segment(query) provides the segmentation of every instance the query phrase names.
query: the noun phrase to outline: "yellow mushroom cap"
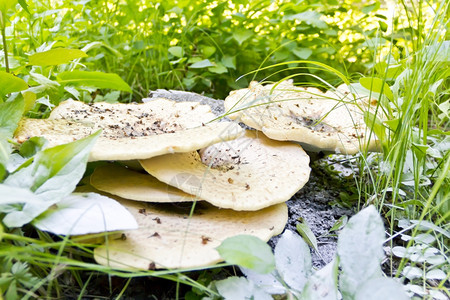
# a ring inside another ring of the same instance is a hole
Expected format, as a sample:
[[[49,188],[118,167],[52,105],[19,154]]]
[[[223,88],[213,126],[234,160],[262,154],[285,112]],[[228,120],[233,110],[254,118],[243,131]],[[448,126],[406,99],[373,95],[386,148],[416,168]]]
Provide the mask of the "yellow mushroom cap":
[[[216,208],[210,205],[197,203],[194,214],[189,217],[189,209],[185,211],[178,211],[175,207],[168,204],[154,204],[124,200],[115,198],[131,212],[138,222],[139,229],[125,232],[122,238],[110,240],[106,244],[95,249],[94,258],[100,264],[113,267],[129,269],[192,268],[202,267],[214,264],[223,260],[215,248],[219,246],[226,238],[241,234],[253,235],[265,241],[282,232],[288,219],[287,207],[285,203],[279,204],[255,212],[237,212],[232,210]]]
[[[149,202],[180,202],[195,201],[196,197],[186,193],[171,186],[161,182],[151,175],[134,171],[125,167],[112,164],[107,164],[109,165],[100,166],[95,169],[90,178],[90,184],[98,190],[127,199]]]
[[[380,148],[375,134],[370,132],[364,121],[364,113],[368,111],[375,114],[375,103],[367,101],[367,99],[356,99],[346,86],[341,86],[334,90],[323,93],[315,88],[303,88],[294,86],[292,82],[286,81],[279,84],[262,85],[253,81],[248,88],[231,92],[225,100],[225,109],[229,112],[236,112],[228,116],[232,119],[237,119],[249,126],[262,131],[267,136],[276,140],[283,140],[298,141],[306,150],[315,151],[319,150],[338,152],[346,154],[354,154],[366,147],[370,151],[376,151]]]
[[[220,143],[210,146],[198,152],[182,153],[164,155],[140,161],[146,171],[160,180],[210,203],[218,207],[236,210],[256,210],[289,200],[308,181],[310,172],[309,157],[297,143],[274,141],[255,131],[247,131],[245,135],[234,140]]]
[[[64,102],[53,111],[49,119],[23,119],[20,123],[15,135],[16,140],[20,143],[33,136],[42,136],[49,140],[49,146],[54,146],[82,138],[102,129],[102,133],[90,153],[90,161],[105,160],[122,160],[143,159],[168,153],[193,151],[221,141],[232,139],[242,134],[243,130],[238,124],[230,122],[213,122],[205,125],[204,122],[208,121],[215,117],[208,106],[188,103],[177,103],[173,101],[162,99],[158,99],[144,104],[120,104],[98,103],[88,105],[77,101],[69,100]]]

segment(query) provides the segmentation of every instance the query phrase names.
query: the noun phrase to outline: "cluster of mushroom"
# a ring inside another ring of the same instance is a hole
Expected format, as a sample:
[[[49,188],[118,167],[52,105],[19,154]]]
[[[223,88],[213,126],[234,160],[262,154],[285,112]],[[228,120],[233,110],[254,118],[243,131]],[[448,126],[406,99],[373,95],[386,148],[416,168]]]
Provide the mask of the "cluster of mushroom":
[[[33,136],[44,136],[51,146],[69,142],[86,136],[102,128],[102,133],[90,153],[90,161],[108,161],[96,168],[90,179],[91,186],[84,190],[102,193],[115,199],[128,209],[137,221],[140,228],[124,232],[119,238],[112,238],[94,250],[94,257],[98,263],[114,267],[134,269],[189,268],[211,265],[222,260],[215,249],[226,238],[240,234],[250,234],[265,240],[282,232],[288,219],[286,201],[302,188],[309,178],[309,157],[297,142],[312,148],[353,153],[363,145],[376,146],[376,140],[364,141],[366,127],[360,118],[362,102],[352,103],[347,93],[342,97],[323,93],[315,89],[298,89],[290,83],[263,86],[253,82],[249,88],[233,92],[225,101],[225,108],[232,113],[230,117],[258,130],[243,130],[237,122],[217,121],[209,106],[194,102],[177,102],[162,98],[150,99],[141,104],[117,104],[101,103],[87,104],[71,100],[65,101],[53,110],[49,118],[44,120],[28,119],[22,120],[16,133],[16,141],[22,142]],[[333,123],[337,119],[346,120],[342,125]]]

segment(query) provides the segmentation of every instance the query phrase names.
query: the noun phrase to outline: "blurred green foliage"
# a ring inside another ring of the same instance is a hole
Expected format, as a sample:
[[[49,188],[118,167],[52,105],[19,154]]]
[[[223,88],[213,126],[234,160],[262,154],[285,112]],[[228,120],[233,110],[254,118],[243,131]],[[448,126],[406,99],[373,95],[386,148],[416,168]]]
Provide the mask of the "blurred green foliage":
[[[24,71],[29,55],[54,48],[83,49],[90,57],[81,60],[81,68],[90,71],[114,72],[120,75],[133,89],[133,96],[122,95],[122,101],[139,100],[147,95],[148,91],[160,88],[189,90],[207,94],[219,98],[224,98],[230,90],[247,86],[252,77],[248,76],[236,81],[238,77],[260,67],[293,60],[306,59],[325,63],[348,75],[366,72],[366,66],[372,60],[371,47],[381,43],[377,35],[388,27],[385,15],[377,13],[380,4],[375,1],[365,6],[349,1],[308,0],[304,1],[245,1],[239,0],[225,1],[177,0],[161,1],[115,1],[93,0],[67,1],[27,1],[27,11],[17,3],[16,10],[9,10],[6,35],[9,46],[11,72],[27,75]],[[256,78],[260,80],[268,77],[274,81],[299,71],[292,69],[277,73],[281,69],[270,69],[259,72]],[[310,68],[302,71],[319,75],[332,82],[331,75]],[[310,82],[313,77],[299,75],[298,82]],[[0,69],[4,67],[4,58],[0,57]],[[81,100],[89,101],[89,97],[80,96]],[[293,63],[290,67],[300,66]]]

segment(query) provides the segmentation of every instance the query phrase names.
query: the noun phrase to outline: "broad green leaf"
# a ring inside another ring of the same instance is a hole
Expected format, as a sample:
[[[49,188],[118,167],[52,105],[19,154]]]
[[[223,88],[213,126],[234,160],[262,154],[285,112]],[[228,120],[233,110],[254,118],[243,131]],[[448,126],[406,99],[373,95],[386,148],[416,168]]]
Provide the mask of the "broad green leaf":
[[[429,280],[443,280],[447,278],[447,274],[443,271],[440,269],[434,269],[427,272],[425,277]]]
[[[175,47],[170,47],[168,50],[169,53],[177,57],[182,58],[184,55],[184,51],[182,47],[178,46],[173,46]]]
[[[123,57],[122,53],[121,53],[112,47],[103,42],[97,41],[96,42],[92,42],[83,47],[81,50],[82,51],[86,53],[91,50],[97,48],[103,47],[113,54],[115,56],[119,58],[121,58]]]
[[[381,79],[380,78],[372,77],[363,77],[365,78],[360,78],[359,81],[362,86],[370,91],[377,93],[384,94],[390,101],[394,100],[394,96],[388,84]]]
[[[318,252],[318,247],[317,240],[314,234],[306,223],[297,223],[296,226],[296,228],[299,233],[303,238],[309,246],[311,246],[314,250]]]
[[[213,73],[220,74],[227,73],[228,71],[226,67],[221,63],[217,63],[216,66],[208,68],[209,71]]]
[[[295,55],[301,59],[308,59],[311,55],[314,52],[311,49],[307,48],[297,48],[291,51],[295,54]]]
[[[128,230],[137,229],[138,227],[135,219],[128,210],[115,200],[109,198],[95,193],[75,193],[65,197],[54,206],[33,221],[32,224],[41,230],[50,232],[61,235],[78,235],[103,232],[107,231]]]
[[[397,78],[397,77],[402,71],[403,67],[399,64],[389,65],[385,62],[380,62],[375,65],[375,68],[380,77],[384,78],[391,80]]]
[[[420,221],[421,220],[411,220],[411,223],[418,225],[418,230],[425,230],[425,231],[430,229],[440,233],[447,237],[449,240],[450,238],[450,232],[428,221],[424,220]]]
[[[56,65],[65,64],[70,62],[75,59],[86,57],[89,57],[86,53],[82,51],[77,49],[57,48],[58,49],[53,49],[46,51],[33,54],[29,58],[29,64],[32,65],[41,66]]]
[[[131,94],[132,90],[128,84],[121,78],[115,73],[92,72],[84,71],[73,71],[71,72],[63,72],[58,75],[59,82],[66,85],[78,85],[89,86],[99,88],[106,88],[125,91],[130,92]]]
[[[43,204],[45,205],[45,202],[28,189],[19,187],[11,186],[4,184],[0,184],[0,195],[3,195],[0,199],[0,212],[8,212],[12,209],[13,211],[14,209],[5,205],[30,203]]]
[[[222,242],[220,246],[216,248],[220,255],[224,259],[229,263],[238,265],[242,267],[248,268],[260,273],[270,273],[275,267],[275,259],[272,253],[270,246],[257,237],[249,235],[238,235],[233,237],[228,238]]]
[[[381,300],[379,299],[388,300],[406,300],[410,299],[406,293],[402,285],[391,278],[384,278],[382,277],[369,280],[359,287],[354,299],[357,300]]]
[[[243,277],[237,277],[233,276],[223,280],[217,281],[215,283],[217,290],[222,297],[226,300],[236,300],[240,299],[244,300],[248,299],[269,300],[273,300],[272,296],[271,296],[259,288],[252,282]]]
[[[19,121],[22,116],[24,109],[24,102],[22,98],[16,98],[15,100],[6,102],[0,103],[0,163],[4,167],[8,160],[9,156],[11,152],[11,146],[7,140],[12,137],[14,132],[17,127]]]
[[[34,106],[37,97],[35,93],[31,91],[24,91],[22,93],[24,100],[25,105],[24,110],[25,113],[31,110]]]
[[[326,22],[321,19],[322,16],[323,15],[315,11],[306,11],[296,14],[292,15],[288,15],[284,17],[283,16],[283,21],[288,20],[298,20],[296,21],[304,22],[309,25],[322,29],[327,29],[328,27]]]
[[[15,92],[19,92],[28,88],[28,84],[23,80],[22,79],[11,74],[3,71],[0,71],[0,98],[1,98],[8,94]]]
[[[330,232],[339,230],[341,229],[347,224],[348,220],[348,219],[347,215],[344,215],[340,217],[329,230]]]
[[[232,36],[238,43],[240,45],[252,36],[254,33],[253,31],[246,29],[237,29],[239,30],[235,30],[232,34]]]
[[[206,46],[204,45],[200,47],[201,51],[203,55],[203,57],[207,58],[213,55],[216,51],[216,47],[212,46]]]
[[[22,157],[26,157],[27,158],[31,157],[40,151],[44,146],[47,142],[46,138],[34,136],[36,137],[32,137],[23,143],[22,144],[19,149],[19,152]]]
[[[385,127],[384,126],[380,119],[377,117],[372,113],[368,111],[364,111],[364,121],[369,129],[372,130],[375,135],[376,135],[383,145],[387,142],[386,133]]]
[[[0,0],[0,13],[2,12],[6,14],[6,12],[10,9],[14,8],[15,4],[19,2],[16,0]]]
[[[224,66],[228,68],[235,69],[236,69],[236,56],[234,56],[224,55],[221,61]]]
[[[405,266],[403,270],[402,271],[402,275],[411,280],[418,278],[421,278],[423,275],[423,270],[417,267],[409,266]]]
[[[100,133],[100,131],[90,136],[67,144],[57,146],[40,151],[36,154],[32,163],[26,162],[24,166],[14,173],[9,176],[3,183],[9,186],[32,190],[45,204],[27,203],[22,207],[8,213],[3,220],[4,224],[9,227],[19,227],[29,222],[43,212],[49,207],[71,193],[75,188],[84,173],[90,152]]]
[[[24,100],[20,98],[16,98],[15,100],[2,103],[0,103],[0,137],[6,137],[8,138],[12,136],[24,111]]]
[[[18,2],[23,9],[29,14],[30,14],[30,11],[28,10],[28,6],[25,1],[26,0],[18,0]]]
[[[189,68],[202,68],[211,67],[215,66],[207,59],[206,59],[196,62],[189,66]]]
[[[303,300],[314,300],[318,299],[325,300],[335,300],[339,299],[338,294],[337,282],[338,272],[338,264],[336,258],[321,269],[312,274],[309,278],[301,294],[300,299]]]
[[[379,1],[374,1],[376,2],[369,5],[364,6],[361,10],[364,14],[368,14],[373,11],[377,11],[380,7],[380,5]]]
[[[289,287],[298,291],[301,292],[312,270],[312,261],[309,246],[296,234],[288,230],[286,230],[278,241],[274,251],[276,264],[276,268],[278,272]]]
[[[256,285],[267,293],[272,294],[282,294],[286,293],[286,288],[279,282],[277,278],[276,279],[277,274],[276,269],[270,273],[266,274],[261,274],[256,272],[249,269],[244,268],[240,267],[242,273],[246,276],[248,280],[256,284]]]
[[[369,279],[381,277],[382,275],[380,264],[384,255],[382,247],[385,237],[383,222],[375,207],[371,205],[358,213],[351,218],[339,236],[337,248],[337,252],[340,260],[340,264],[342,271],[340,278],[340,288],[343,298],[347,298],[351,299],[355,294],[358,288]]]

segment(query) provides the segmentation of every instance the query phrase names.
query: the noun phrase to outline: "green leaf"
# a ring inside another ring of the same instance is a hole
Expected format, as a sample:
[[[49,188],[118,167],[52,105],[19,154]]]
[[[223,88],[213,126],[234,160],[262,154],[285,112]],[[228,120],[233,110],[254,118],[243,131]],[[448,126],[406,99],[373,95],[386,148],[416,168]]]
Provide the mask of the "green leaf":
[[[2,103],[0,103],[0,164],[4,165],[7,163],[9,156],[11,152],[11,145],[7,141],[7,139],[11,138],[14,132],[17,127],[19,121],[22,116],[24,109],[24,100],[21,98],[16,98],[15,100]]]
[[[208,68],[209,71],[213,73],[220,74],[227,73],[228,71],[226,67],[221,63],[217,63],[216,66]]]
[[[184,51],[182,47],[178,46],[173,46],[175,47],[170,47],[168,50],[168,52],[174,56],[181,58],[184,56]]]
[[[368,5],[364,6],[361,10],[364,14],[368,14],[373,11],[377,11],[380,7],[380,4],[377,0],[375,3]]]
[[[236,69],[236,56],[234,56],[224,55],[221,61],[224,66],[228,68],[235,69]]]
[[[12,208],[4,206],[7,205],[15,204],[32,203],[41,204],[45,205],[45,202],[32,192],[28,189],[19,187],[11,186],[4,184],[0,184],[0,195],[2,195],[0,202],[0,212],[8,212]]]
[[[220,255],[224,259],[229,263],[238,265],[255,271],[261,273],[270,273],[275,267],[275,259],[269,246],[257,237],[249,235],[240,235],[228,238],[222,242],[220,246],[216,248]]]
[[[327,29],[328,27],[327,23],[325,21],[321,20],[322,14],[319,13],[315,11],[306,11],[296,14],[292,15],[288,15],[284,17],[283,16],[283,21],[288,20],[296,20],[300,22],[304,22],[309,25],[311,25],[320,29]]]
[[[86,57],[89,57],[86,53],[82,51],[77,49],[57,48],[58,49],[53,49],[46,51],[33,54],[29,58],[29,65],[41,66],[56,65],[65,64],[70,62],[75,59]]]
[[[204,45],[200,47],[201,51],[203,55],[203,57],[205,57],[207,58],[213,55],[216,51],[216,47],[212,46],[208,46]]]
[[[311,246],[314,250],[318,252],[318,247],[317,240],[314,234],[306,223],[297,223],[296,226],[296,228],[299,233],[303,238],[309,246]]]
[[[249,281],[251,281],[267,293],[272,294],[282,294],[286,293],[286,289],[284,285],[278,281],[277,277],[279,277],[276,270],[272,271],[271,273],[265,274],[261,274],[248,269],[240,267],[242,273],[246,276]]]
[[[381,277],[382,275],[380,264],[384,256],[382,247],[385,237],[383,222],[375,207],[371,205],[353,216],[342,231],[338,239],[337,252],[339,256],[342,273],[340,277],[340,290],[344,299],[349,299],[353,298],[359,287],[369,279]]]
[[[0,12],[6,13],[8,10],[13,8],[18,1],[16,0],[0,0]]]
[[[58,75],[59,81],[60,83],[65,84],[78,85],[89,86],[99,88],[106,88],[125,91],[131,93],[132,91],[131,87],[116,74],[114,73],[93,72],[83,71],[74,71],[70,72],[63,72]]]
[[[406,293],[402,285],[391,278],[385,278],[381,277],[381,278],[372,279],[366,282],[361,286],[359,288],[355,296],[354,300],[377,300],[381,299],[386,300],[405,300],[410,299]]]
[[[338,294],[337,282],[338,272],[338,266],[337,259],[334,260],[321,269],[312,274],[309,278],[301,294],[300,300],[314,300],[318,299],[325,300],[334,300],[339,299]]]
[[[0,71],[0,96],[1,98],[7,95],[8,94],[15,92],[19,92],[28,88],[28,84],[23,80],[9,73],[3,72],[5,71]]]
[[[310,250],[308,246],[298,235],[293,233],[292,231],[286,230],[279,240],[275,248],[275,255],[276,267],[278,272],[289,287],[298,291],[301,292],[311,272],[312,264]]]
[[[19,152],[22,157],[29,158],[36,154],[39,151],[43,148],[47,141],[44,137],[40,137],[34,136],[36,137],[32,137],[23,143],[22,144],[19,149]]]
[[[3,220],[4,224],[9,227],[19,227],[29,222],[43,212],[49,207],[71,193],[75,188],[85,171],[90,151],[99,135],[100,131],[92,135],[74,142],[45,149],[36,154],[32,163],[26,162],[25,165],[9,176],[4,182],[7,186],[28,189],[38,196],[40,200],[45,201],[45,204],[27,203],[22,207],[8,213]]]
[[[0,103],[0,137],[7,138],[12,137],[14,132],[18,125],[18,123],[21,118],[24,111],[24,106],[25,106],[23,98],[16,98],[15,100],[2,103]]]
[[[339,230],[341,229],[347,224],[348,220],[348,219],[347,215],[344,215],[340,217],[329,230],[330,232]]]
[[[207,59],[206,59],[196,62],[189,66],[189,68],[202,68],[211,67],[215,66]]]
[[[385,145],[386,147],[387,140],[385,127],[381,121],[381,120],[377,118],[374,114],[368,111],[364,111],[364,121],[369,129],[373,131],[378,138],[384,147]]]
[[[232,36],[238,43],[240,45],[252,36],[254,33],[253,31],[245,29],[238,29],[233,32]]]
[[[226,279],[214,282],[219,294],[226,300],[248,299],[269,300],[273,300],[272,296],[263,291],[252,282],[243,277],[239,277],[233,276]]]
[[[109,231],[126,230],[130,230],[139,228],[132,214],[124,207],[115,200],[109,198],[95,193],[75,193],[65,197],[53,207],[33,221],[32,224],[39,229],[61,235],[79,235]]]
[[[388,99],[392,101],[394,98],[394,96],[388,84],[381,79],[380,78],[372,77],[363,77],[365,78],[360,78],[359,81],[362,86],[370,91],[377,93],[384,94]]]
[[[28,6],[25,1],[26,0],[18,0],[18,2],[23,9],[29,14],[30,14],[30,11],[28,10]]]
[[[295,54],[295,55],[301,59],[308,59],[311,55],[314,52],[311,49],[307,48],[297,48],[291,51]]]

